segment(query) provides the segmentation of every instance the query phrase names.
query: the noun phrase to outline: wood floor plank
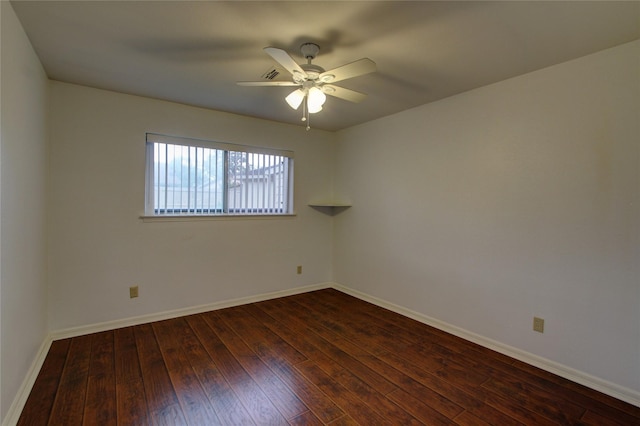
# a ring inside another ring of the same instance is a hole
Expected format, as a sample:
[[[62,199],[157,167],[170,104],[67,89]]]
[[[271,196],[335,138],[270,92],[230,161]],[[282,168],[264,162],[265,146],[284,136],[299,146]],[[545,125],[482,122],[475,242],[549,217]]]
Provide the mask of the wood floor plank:
[[[493,425],[510,426],[520,426],[525,424],[499,410],[483,402],[477,401],[472,404],[470,409],[464,411],[470,415],[468,416],[473,416]],[[467,418],[464,415],[463,418]]]
[[[301,305],[289,305],[288,307],[295,311],[300,317],[309,322],[311,331],[308,332],[307,338],[313,339],[315,345],[322,351],[340,365],[353,371],[357,376],[375,389],[384,394],[388,393],[395,389],[394,385],[359,361],[355,358],[356,353],[349,354],[334,344],[341,339],[340,335],[322,325],[327,321],[318,322],[315,315],[307,310]],[[361,349],[357,348],[353,352],[357,352]],[[352,350],[355,347],[351,346]]]
[[[378,358],[371,356],[363,361],[375,368],[395,383],[399,384],[403,390],[408,392],[412,395],[421,395],[420,400],[431,400],[430,407],[440,407],[440,411],[454,417],[464,409],[483,418],[491,419],[493,424],[508,425],[516,425],[521,423],[508,415],[486,404],[480,396],[472,394],[470,389],[460,389],[457,384],[450,383],[422,369],[417,365],[408,364],[396,356],[389,355]],[[452,402],[455,406],[449,406]]]
[[[413,395],[424,401],[429,401],[430,406],[434,408],[449,418],[453,418],[461,412],[463,408],[440,393],[428,387],[423,385],[397,370],[393,373],[394,377],[390,379],[395,385],[410,388]],[[355,345],[348,341],[343,340],[339,340],[334,343],[341,348],[354,354],[359,359],[365,360],[373,358],[375,356],[364,353],[358,353]],[[405,362],[394,354],[387,353],[387,359],[402,360],[394,365],[401,365],[405,370],[414,372],[417,377],[417,372],[420,371],[420,378],[429,374],[427,372]],[[389,374],[392,364],[388,363],[383,369],[379,370],[373,368],[371,369],[377,371],[381,374]],[[381,364],[374,364],[379,368]],[[373,367],[370,363],[368,367]]]
[[[92,335],[91,346],[91,353],[87,391],[83,422],[84,425],[117,425],[116,406],[115,360],[114,353],[114,331],[107,331]]]
[[[551,374],[538,368],[524,363],[518,360],[514,360],[513,365],[517,375],[522,375],[529,382],[536,383],[540,386],[556,394],[562,394],[567,395],[567,398],[580,405],[587,407],[592,411],[604,417],[627,424],[634,424],[640,416],[640,408],[591,389],[562,377]]]
[[[521,362],[333,289],[326,289],[235,307],[53,342],[18,422],[19,426],[58,425],[252,425],[256,424],[297,425],[439,424],[520,426],[525,425],[640,425],[640,408]]]
[[[21,415],[17,424],[19,426],[33,426],[46,425],[49,419],[69,349],[71,339],[53,341],[44,362],[33,386],[33,389],[25,403],[25,407]]]
[[[537,411],[543,413],[556,410],[554,415],[552,411],[547,416],[552,418],[561,417],[568,415],[573,418],[588,408],[603,417],[626,424],[633,424],[640,415],[640,408],[627,404],[603,394],[589,390],[582,386],[515,360],[510,364],[492,364],[498,368],[490,367],[485,358],[479,358],[480,362],[466,362],[465,367],[484,370],[493,378],[512,382],[511,386],[518,388],[520,382],[525,386],[532,387],[532,391],[546,395],[546,399],[551,402],[541,402]],[[637,411],[637,416],[632,415],[633,411]],[[618,408],[626,408],[624,411]]]
[[[505,375],[501,377],[494,377],[482,385],[484,388],[489,389],[497,394],[507,398],[515,399],[520,405],[559,423],[567,423],[573,418],[581,418],[586,409],[556,396],[551,396],[535,386],[518,379]]]
[[[148,323],[134,327],[134,334],[144,388],[148,404],[149,415],[152,422],[162,424],[171,421],[177,424],[187,424],[181,409],[164,360],[156,339],[152,326]]]
[[[613,420],[607,417],[601,415],[590,410],[587,410],[581,419],[584,425],[597,426],[620,426],[634,423],[623,423],[620,421]],[[636,424],[640,424],[640,422],[636,422]]]
[[[333,301],[340,301],[358,316],[362,322],[372,322],[389,331],[395,336],[403,336],[404,339],[416,343],[437,341],[439,345],[449,349],[454,352],[461,352],[471,347],[479,346],[472,343],[456,337],[446,332],[424,324],[413,319],[396,313],[332,289],[329,289],[326,293],[322,291],[323,297],[329,298]]]
[[[480,418],[465,410],[464,412],[457,416],[454,421],[456,425],[465,426],[490,426],[495,423],[486,422]]]
[[[259,327],[250,320],[246,323],[247,318],[239,308],[236,312],[240,315],[229,316],[219,312],[218,330],[220,338],[234,355],[245,370],[261,388],[286,419],[294,418],[307,411],[308,407],[286,385],[260,358],[246,343],[245,339],[255,342],[256,337],[253,332],[261,332],[267,342],[277,345],[273,334],[265,327]],[[293,359],[298,362],[307,359],[294,349],[289,347],[294,354]],[[275,353],[288,363],[290,358],[283,355],[282,350],[275,350]],[[242,336],[232,330],[237,328]]]
[[[373,321],[363,321],[359,312],[346,306],[338,306],[334,303],[320,299],[312,299],[308,297],[298,297],[296,302],[309,310],[315,311],[324,318],[323,322],[324,326],[339,334],[344,338],[355,340],[361,345],[365,345],[373,354],[377,350],[390,350],[403,351],[406,346],[416,343],[417,339],[413,336],[408,336],[404,333],[380,327]]]
[[[89,376],[111,375],[115,375],[114,339],[114,331],[106,331],[91,335],[91,355],[89,371]]]
[[[514,359],[502,354],[488,348],[484,348],[478,345],[473,345],[466,349],[462,354],[468,359],[472,359],[487,366],[499,369],[505,368],[506,365],[513,365]]]
[[[211,318],[206,313],[193,318],[191,326],[208,353],[218,366],[223,375],[247,410],[257,424],[287,424],[286,420],[260,388],[243,368],[231,352],[222,341],[216,331],[215,317]]]
[[[314,334],[311,334],[306,324],[298,317],[292,314],[276,300],[271,303],[254,304],[248,309],[253,309],[254,316],[261,317],[267,315],[275,320],[265,322],[265,326],[284,340],[301,353],[308,359],[312,360],[321,368],[326,372],[331,375],[343,369],[341,365],[334,360],[319,349],[315,344],[320,338],[316,339]]]
[[[357,422],[354,419],[347,415],[345,415],[327,424],[333,426],[357,426],[361,424]]]
[[[466,387],[471,388],[478,387],[489,380],[490,376],[484,372],[479,370],[465,367],[454,361],[449,361],[441,368],[431,373],[442,379],[455,384],[462,388]]]
[[[394,402],[425,424],[430,425],[448,425],[452,423],[450,418],[444,415],[430,406],[428,403],[424,403],[420,398],[417,398],[401,389],[398,389],[388,395],[388,397]]]
[[[84,413],[91,351],[91,335],[72,337],[68,354],[59,385],[55,400],[49,420],[49,424],[54,425],[81,425]]]
[[[269,367],[276,374],[286,383],[307,407],[309,407],[322,422],[328,423],[344,415],[344,412],[325,394],[311,381],[305,377],[291,365],[285,361],[269,354],[265,354],[263,360]]]
[[[445,366],[455,358],[458,354],[446,348],[441,346],[434,342],[422,342],[404,347],[401,351],[394,350],[381,352],[376,353],[380,355],[395,354],[399,360],[404,360],[401,362],[409,363],[415,365],[419,365],[421,369],[429,372],[433,372],[439,370]]]
[[[114,349],[116,380],[117,383],[125,383],[129,381],[141,381],[142,379],[139,360],[137,350],[135,339],[133,331],[133,326],[114,330]]]
[[[394,336],[401,336],[403,340],[409,341],[413,343],[419,343],[425,340],[431,341],[436,339],[444,346],[450,345],[457,350],[459,343],[459,339],[447,333],[391,311],[332,289],[328,291],[322,291],[322,297],[332,301],[332,303],[342,306],[343,311],[346,309],[352,312],[364,323],[372,323],[388,331]]]
[[[175,404],[169,405],[159,409],[154,410],[150,410],[149,414],[151,423],[155,426],[185,426],[189,424],[185,418],[180,404],[176,402]]]
[[[254,357],[245,357],[241,359],[241,363],[245,369],[284,417],[288,419],[296,417],[309,410],[309,409],[295,393],[275,374],[269,368],[261,359],[256,356]]]
[[[148,425],[149,421],[147,401],[143,383],[133,329],[133,326],[114,330],[114,354],[116,389],[116,399],[117,421],[117,425]]]
[[[325,373],[311,361],[306,361],[295,366],[302,374],[312,381],[339,406],[342,410],[359,423],[365,425],[371,424],[380,425],[393,424],[389,419],[385,419],[363,402],[358,396],[341,385],[336,381]]]
[[[344,345],[346,341],[339,339],[334,339],[333,343],[325,339],[326,340],[318,340],[318,344],[323,351],[341,365],[350,370],[370,386],[382,394],[386,394],[396,389],[396,386],[375,370],[369,367],[358,359],[358,350],[353,347],[347,352],[337,345],[341,343]]]
[[[150,425],[148,414],[146,400],[143,384],[140,378],[121,383],[116,383],[117,424],[122,426],[131,425]]]
[[[394,362],[394,358],[386,356],[386,361],[372,355],[360,357],[360,360],[371,368],[375,370],[402,389],[410,394],[422,395],[426,393],[430,397],[437,402],[433,405],[440,406],[441,411],[445,411],[454,416],[464,409],[476,413],[480,413],[484,416],[495,420],[495,424],[506,425],[515,425],[520,423],[503,413],[487,405],[481,400],[469,393],[421,369],[416,365],[407,364],[403,362],[399,364]]]
[[[193,369],[201,383],[215,411],[223,424],[236,425],[252,425],[254,423],[250,415],[222,374],[215,361],[210,357],[203,344],[200,340],[191,342],[191,333],[186,337],[189,338],[185,345],[190,347],[188,354]],[[193,331],[194,329],[193,323],[198,321],[197,316],[189,316],[184,319]],[[197,340],[197,336],[194,330],[193,338]]]
[[[315,416],[311,411],[307,411],[294,418],[289,420],[289,424],[293,426],[321,426],[326,425],[322,421]]]
[[[250,311],[244,307],[240,307],[234,310],[238,315],[234,317],[224,317],[222,312],[219,313],[234,330],[252,349],[256,354],[266,349],[276,354],[291,364],[305,361],[307,358],[301,353],[275,333],[262,322],[252,315]]]
[[[485,390],[481,388],[474,392],[475,395],[488,405],[525,424],[545,426],[557,425],[558,423],[529,409],[531,407],[526,407],[519,404],[517,400]]]
[[[200,425],[219,424],[219,419],[190,364],[182,343],[181,338],[187,327],[184,319],[179,318],[155,323],[153,329],[161,352],[165,361],[173,387],[176,391],[176,395],[188,424]]]
[[[402,425],[417,425],[421,424],[418,420],[385,396],[381,394],[369,386],[349,371],[344,369],[333,377],[336,382],[355,394],[373,410],[385,418],[392,419]]]
[[[88,379],[85,408],[84,407],[83,425],[103,425],[108,426],[117,424],[117,419],[116,386],[115,379],[113,374],[101,374],[99,375],[90,375]]]

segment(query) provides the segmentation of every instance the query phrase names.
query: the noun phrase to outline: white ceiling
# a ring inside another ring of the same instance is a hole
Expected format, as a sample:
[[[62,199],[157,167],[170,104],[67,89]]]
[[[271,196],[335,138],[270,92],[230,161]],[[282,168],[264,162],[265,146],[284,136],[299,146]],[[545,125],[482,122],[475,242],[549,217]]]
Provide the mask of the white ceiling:
[[[320,54],[314,62],[327,70],[367,56],[378,64],[377,73],[343,81],[337,84],[370,95],[361,104],[354,104],[330,97],[321,112],[312,116],[312,128],[338,130],[640,38],[640,2],[588,1],[515,2],[453,1],[440,2],[358,1],[54,1],[16,1],[12,4],[50,79],[172,101],[277,121],[300,124],[300,113],[289,108],[283,98],[293,89],[289,87],[240,87],[234,83],[239,80],[256,80],[275,63],[261,48],[271,46],[283,48],[303,64],[298,47],[304,42],[315,42],[321,46]]]

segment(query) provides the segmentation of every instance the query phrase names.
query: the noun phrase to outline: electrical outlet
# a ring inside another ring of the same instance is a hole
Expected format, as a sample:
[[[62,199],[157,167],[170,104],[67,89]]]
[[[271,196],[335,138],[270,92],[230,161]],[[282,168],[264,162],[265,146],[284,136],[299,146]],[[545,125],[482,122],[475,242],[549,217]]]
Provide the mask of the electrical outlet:
[[[536,317],[534,317],[533,322],[533,330],[542,333],[544,333],[544,319]]]
[[[302,274],[302,266],[300,265],[298,266],[297,267],[297,274]]]
[[[130,294],[130,298],[137,298],[139,295],[139,291],[138,286],[133,286],[129,288]]]

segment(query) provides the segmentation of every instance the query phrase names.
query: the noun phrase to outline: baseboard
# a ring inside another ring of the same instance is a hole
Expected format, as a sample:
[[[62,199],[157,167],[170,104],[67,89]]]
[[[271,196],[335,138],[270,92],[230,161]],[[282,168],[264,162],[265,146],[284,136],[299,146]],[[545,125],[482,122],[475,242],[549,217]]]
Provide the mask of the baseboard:
[[[360,299],[400,314],[454,335],[516,359],[572,381],[603,393],[636,406],[640,407],[640,392],[630,389],[536,355],[485,337],[458,327],[367,294],[333,282],[331,287]]]
[[[17,394],[8,410],[6,415],[2,422],[2,426],[11,426],[16,425],[19,419],[20,415],[38,375],[47,355],[52,342],[51,336],[47,336],[41,345],[36,356],[31,365],[24,380],[19,389]]]
[[[57,340],[125,327],[131,326],[196,314],[209,311],[216,310],[283,297],[331,287],[333,283],[321,283],[312,285],[279,291],[218,302],[156,313],[99,323],[53,331],[51,334],[51,340]]]

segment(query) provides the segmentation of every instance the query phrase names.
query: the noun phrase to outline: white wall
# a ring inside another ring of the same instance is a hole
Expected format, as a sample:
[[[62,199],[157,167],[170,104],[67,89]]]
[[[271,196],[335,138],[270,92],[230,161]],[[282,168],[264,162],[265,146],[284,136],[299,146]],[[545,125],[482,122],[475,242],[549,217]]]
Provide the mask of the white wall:
[[[0,323],[0,381],[1,385],[0,420],[4,418],[47,333],[45,269],[46,265],[45,250],[46,243],[45,226],[47,142],[47,124],[48,80],[9,2],[4,1],[0,3],[1,13],[1,51],[0,178],[0,254]]]
[[[51,166],[49,270],[50,328],[56,330],[229,300],[331,281],[332,219],[305,205],[309,200],[330,193],[332,185],[332,168],[335,134],[316,130],[306,132],[302,126],[286,125],[172,103],[62,83],[53,82],[51,92]],[[295,209],[298,215],[292,218],[213,220],[207,221],[143,223],[139,218],[144,209],[145,135],[146,131],[164,134],[286,149],[295,151]],[[129,299],[128,287],[139,285],[140,298]],[[303,275],[296,275],[296,265],[303,265]]]
[[[340,132],[337,140],[336,197],[350,199],[354,206],[335,217],[334,278],[338,283],[633,390],[640,391],[640,78],[640,42],[634,42],[420,107]],[[544,335],[531,331],[533,315],[546,319]]]

